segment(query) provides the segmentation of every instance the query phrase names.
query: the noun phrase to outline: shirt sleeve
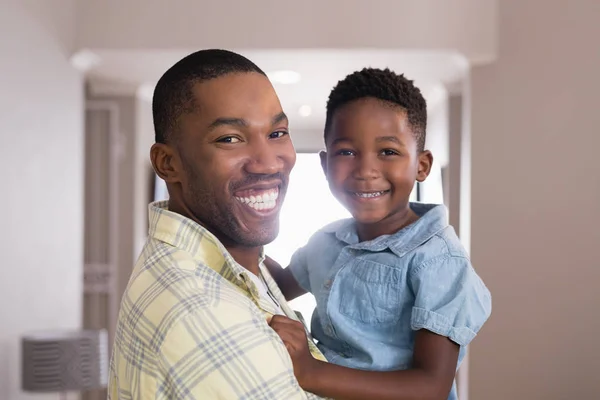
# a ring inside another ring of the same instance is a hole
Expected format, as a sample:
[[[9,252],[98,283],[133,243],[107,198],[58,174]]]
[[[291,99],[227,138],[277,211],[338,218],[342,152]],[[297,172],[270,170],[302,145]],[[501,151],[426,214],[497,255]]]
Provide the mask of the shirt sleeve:
[[[292,274],[300,287],[308,292],[312,292],[310,282],[308,267],[307,253],[310,242],[306,246],[299,248],[292,256],[290,263],[291,264],[287,267],[291,270]]]
[[[425,263],[414,270],[410,277],[410,281],[415,297],[415,304],[412,311],[411,326],[413,330],[425,329],[434,333],[447,337],[461,346],[466,346],[471,342],[491,314],[491,295],[484,283],[476,273],[467,258],[446,256]]]
[[[285,347],[276,334],[267,324],[252,313],[237,306],[221,302],[218,306],[195,311],[174,324],[167,333],[158,354],[158,376],[156,398],[173,399],[209,399],[232,400],[241,398],[250,400],[267,399],[312,399],[317,398],[302,390],[294,376],[292,363]]]

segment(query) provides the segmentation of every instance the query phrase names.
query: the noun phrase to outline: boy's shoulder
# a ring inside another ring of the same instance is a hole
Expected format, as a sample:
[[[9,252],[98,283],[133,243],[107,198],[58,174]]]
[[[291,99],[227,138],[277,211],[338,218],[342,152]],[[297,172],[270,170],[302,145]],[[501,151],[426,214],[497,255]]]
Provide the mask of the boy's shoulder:
[[[324,226],[312,234],[309,239],[304,248],[313,251],[326,251],[324,250],[334,251],[333,248],[337,248],[340,243],[338,236],[352,229],[353,220],[351,217],[346,219],[337,220]]]
[[[326,225],[317,231],[314,235],[321,234],[334,234],[340,231],[346,230],[350,228],[354,222],[354,218],[347,218],[343,219],[337,220]]]
[[[317,241],[320,242],[327,239],[336,240],[336,235],[342,232],[352,229],[352,225],[354,220],[351,218],[347,218],[334,221],[322,227],[312,234],[309,239],[309,243]]]
[[[455,257],[468,258],[468,254],[467,252],[452,226],[448,225],[434,234],[430,238],[415,249],[415,251],[427,254],[428,258],[433,258],[445,256],[448,257]]]

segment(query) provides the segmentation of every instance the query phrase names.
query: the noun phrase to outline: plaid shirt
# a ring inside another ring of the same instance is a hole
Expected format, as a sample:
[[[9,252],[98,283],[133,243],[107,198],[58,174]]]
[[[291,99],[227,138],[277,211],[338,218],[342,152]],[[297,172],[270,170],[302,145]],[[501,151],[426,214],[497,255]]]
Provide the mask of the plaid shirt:
[[[266,317],[277,313],[271,301],[261,298],[258,290],[248,276],[249,272],[233,260],[221,243],[208,231],[189,219],[167,210],[167,202],[150,204],[150,221],[149,238],[135,267],[122,300],[110,369],[108,400],[149,399],[267,399],[271,400],[320,399],[301,389],[294,376],[292,362],[284,345],[277,335],[267,324]],[[267,284],[288,317],[298,320],[264,266],[261,258],[261,269]],[[314,357],[325,360],[314,344],[308,341]]]

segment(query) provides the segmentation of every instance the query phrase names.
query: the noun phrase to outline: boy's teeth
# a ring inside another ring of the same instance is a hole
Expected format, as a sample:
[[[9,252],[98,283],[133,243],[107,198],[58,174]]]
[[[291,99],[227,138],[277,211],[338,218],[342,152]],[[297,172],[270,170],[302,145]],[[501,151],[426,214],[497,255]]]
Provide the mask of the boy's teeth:
[[[365,198],[369,198],[378,197],[384,194],[386,192],[384,191],[380,191],[378,192],[374,192],[366,193],[356,192],[355,195],[359,197]]]
[[[279,192],[275,189],[260,194],[247,196],[248,197],[236,197],[237,200],[243,203],[256,210],[269,210],[275,208],[277,204],[277,200]]]

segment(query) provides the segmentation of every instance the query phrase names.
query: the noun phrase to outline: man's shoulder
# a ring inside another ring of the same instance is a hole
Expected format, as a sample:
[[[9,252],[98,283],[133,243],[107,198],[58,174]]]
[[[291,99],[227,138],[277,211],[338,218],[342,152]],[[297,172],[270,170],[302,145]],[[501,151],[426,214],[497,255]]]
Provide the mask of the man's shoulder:
[[[123,296],[119,318],[120,329],[127,331],[153,347],[160,347],[160,341],[156,338],[164,338],[172,327],[194,315],[209,318],[217,318],[233,310],[248,309],[249,299],[241,293],[238,289],[201,261],[194,259],[190,254],[170,246],[161,244],[143,254],[134,269],[131,279]]]

